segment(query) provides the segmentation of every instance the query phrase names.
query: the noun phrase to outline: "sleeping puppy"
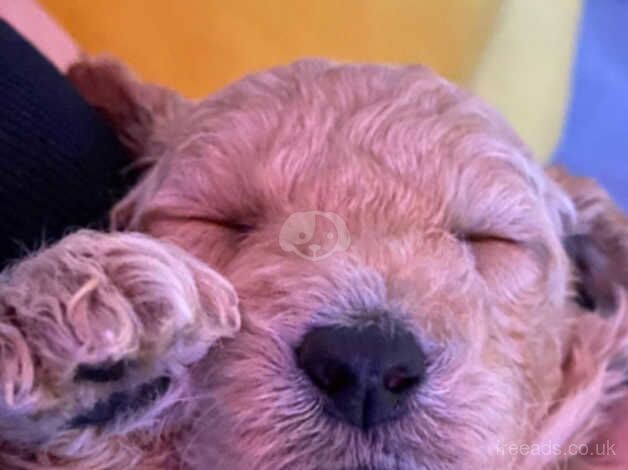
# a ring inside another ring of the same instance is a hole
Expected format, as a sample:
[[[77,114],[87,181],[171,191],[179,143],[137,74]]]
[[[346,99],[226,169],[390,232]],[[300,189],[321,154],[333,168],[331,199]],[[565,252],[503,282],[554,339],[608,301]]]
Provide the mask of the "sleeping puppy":
[[[3,468],[56,469],[292,469],[307,470],[480,469],[627,468],[628,450],[620,438],[626,428],[628,387],[628,221],[596,184],[554,168],[543,171],[501,117],[473,97],[423,67],[344,65],[310,60],[252,75],[201,101],[186,100],[170,90],[138,82],[123,66],[109,59],[94,59],[75,65],[68,74],[82,95],[105,114],[144,172],[139,184],[111,211],[115,233],[79,232],[3,272],[0,285],[0,458]]]

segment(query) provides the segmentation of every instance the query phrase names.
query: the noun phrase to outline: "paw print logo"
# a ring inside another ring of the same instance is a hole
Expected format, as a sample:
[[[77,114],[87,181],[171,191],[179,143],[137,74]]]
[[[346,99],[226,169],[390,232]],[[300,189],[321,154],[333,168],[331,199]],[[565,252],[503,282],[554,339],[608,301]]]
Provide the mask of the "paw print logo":
[[[281,249],[286,252],[292,252],[302,258],[315,261],[323,259],[335,253],[347,250],[350,244],[350,236],[344,220],[335,213],[316,211],[292,213],[282,226],[279,236],[279,241]]]

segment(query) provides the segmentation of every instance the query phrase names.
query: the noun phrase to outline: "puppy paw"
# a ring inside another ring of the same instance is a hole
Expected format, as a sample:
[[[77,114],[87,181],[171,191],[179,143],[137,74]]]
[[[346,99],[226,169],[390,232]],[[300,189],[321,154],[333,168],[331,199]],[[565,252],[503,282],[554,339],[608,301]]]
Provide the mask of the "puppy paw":
[[[202,263],[178,248],[139,234],[106,234],[89,231],[81,231],[0,274],[0,440],[31,448],[62,446],[68,454],[76,451],[68,448],[102,435],[120,435],[149,425],[186,392],[187,366],[202,358],[217,339],[234,334],[239,328],[240,320],[235,292],[227,281]]]

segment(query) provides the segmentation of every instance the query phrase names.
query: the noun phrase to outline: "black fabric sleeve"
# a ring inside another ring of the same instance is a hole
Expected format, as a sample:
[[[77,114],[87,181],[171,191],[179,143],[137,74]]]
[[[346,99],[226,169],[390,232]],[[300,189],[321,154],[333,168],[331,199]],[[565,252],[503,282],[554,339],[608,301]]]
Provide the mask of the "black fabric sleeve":
[[[75,228],[102,225],[112,204],[122,193],[129,182],[123,171],[130,161],[111,130],[97,112],[89,107],[65,78],[44,57],[5,22],[0,19],[0,268],[43,243],[53,242]]]

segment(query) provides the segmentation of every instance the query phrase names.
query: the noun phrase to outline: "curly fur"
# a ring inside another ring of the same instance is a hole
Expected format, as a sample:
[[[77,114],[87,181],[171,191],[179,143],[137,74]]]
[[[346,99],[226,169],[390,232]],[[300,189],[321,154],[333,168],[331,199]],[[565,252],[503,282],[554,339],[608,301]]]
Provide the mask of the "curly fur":
[[[2,388],[1,458],[17,468],[61,468],[117,468],[122,459],[139,468],[379,469],[584,468],[626,468],[620,449],[613,462],[569,452],[574,445],[591,444],[627,426],[616,416],[626,398],[628,339],[628,223],[594,182],[580,181],[559,170],[542,171],[504,121],[483,103],[421,67],[391,67],[304,61],[250,76],[201,102],[188,101],[167,90],[139,83],[126,69],[108,58],[76,64],[69,76],[89,102],[101,109],[145,170],[142,180],[111,213],[115,227],[149,235],[79,233],[5,272],[0,293],[0,351]],[[429,370],[405,417],[365,433],[335,421],[323,413],[320,395],[295,364],[293,351],[308,328],[318,325],[403,324],[424,347]],[[136,383],[165,374],[173,380],[167,392],[131,422],[68,431],[58,423],[112,393],[112,385],[78,384],[72,377],[79,365],[142,358]],[[351,237],[349,247],[314,262],[282,249],[279,238],[283,224],[294,214],[305,211],[336,214],[346,225]],[[580,273],[562,243],[575,235],[592,242]],[[605,299],[589,312],[574,300],[583,271],[586,284]],[[522,452],[524,446],[556,446],[559,452]]]

